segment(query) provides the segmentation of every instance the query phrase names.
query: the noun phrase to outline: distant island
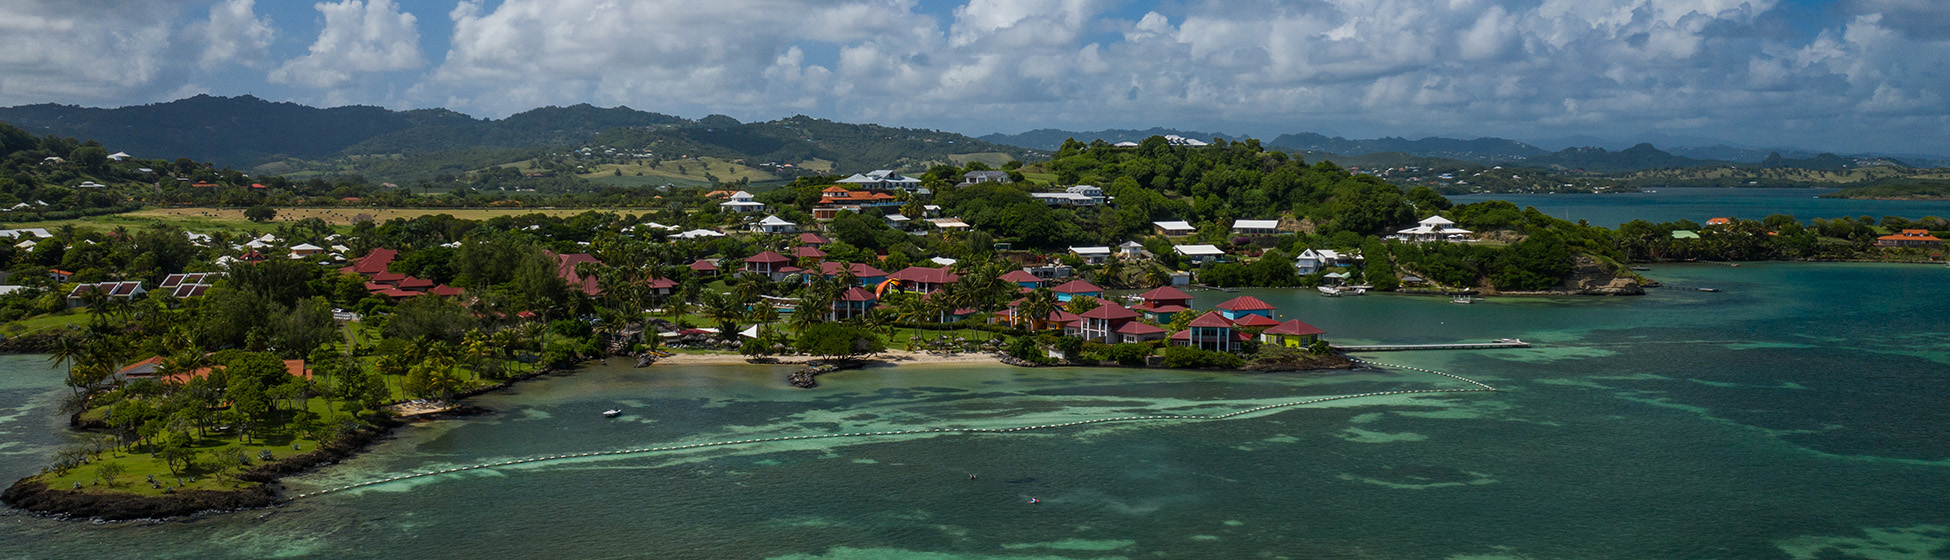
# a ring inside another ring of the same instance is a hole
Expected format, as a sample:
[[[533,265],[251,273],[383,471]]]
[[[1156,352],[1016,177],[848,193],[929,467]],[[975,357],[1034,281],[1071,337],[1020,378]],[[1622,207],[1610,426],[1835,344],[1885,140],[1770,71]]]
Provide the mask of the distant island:
[[[1820,198],[1841,199],[1904,200],[1929,201],[1950,200],[1950,182],[1913,182],[1909,183],[1855,187],[1820,195]]]

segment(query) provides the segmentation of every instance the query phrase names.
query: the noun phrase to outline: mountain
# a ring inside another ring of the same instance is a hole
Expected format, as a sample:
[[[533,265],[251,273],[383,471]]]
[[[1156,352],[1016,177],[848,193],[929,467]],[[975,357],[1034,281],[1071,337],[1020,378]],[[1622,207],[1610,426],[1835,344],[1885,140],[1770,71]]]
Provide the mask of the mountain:
[[[919,166],[973,157],[999,164],[1011,158],[1035,156],[1020,149],[946,132],[841,123],[804,117],[748,124],[720,114],[696,120],[624,107],[602,108],[587,104],[533,109],[498,120],[476,118],[446,109],[394,110],[364,106],[321,108],[255,98],[200,95],[172,102],[108,109],[48,104],[0,108],[0,122],[11,122],[34,134],[86,138],[138,157],[185,158],[266,173],[361,173],[378,180],[417,179],[526,160],[593,144],[620,149],[640,149],[671,158],[708,156],[772,162],[795,169],[810,163],[840,172]]]
[[[397,111],[365,105],[318,109],[290,102],[271,102],[248,95],[232,98],[201,95],[172,102],[108,109],[48,104],[0,108],[0,119],[41,135],[49,134],[97,140],[114,150],[128,152],[139,157],[183,157],[240,168],[282,158],[323,159],[344,155],[391,154],[478,148],[506,148],[577,144],[613,127],[683,124],[686,119],[622,107],[603,109],[584,104],[568,107],[543,107],[498,120],[486,120],[443,109]]]
[[[0,108],[0,119],[39,135],[53,135],[98,140],[112,151],[128,152],[139,157],[172,158],[183,157],[241,167],[281,154],[309,158],[327,157],[368,138],[428,124],[442,124],[473,120],[465,115],[442,110],[401,113],[377,107],[355,106],[320,109],[287,102],[272,102],[249,96],[230,98],[200,95],[172,102],[108,109],[49,104]]]
[[[1643,143],[1618,151],[1611,151],[1604,148],[1590,147],[1582,148],[1574,147],[1538,156],[1511,160],[1527,166],[1558,170],[1579,170],[1591,173],[1619,173],[1651,169],[1696,167],[1712,165],[1733,165],[1729,162],[1696,159],[1675,155],[1658,149],[1648,143]]]
[[[1415,156],[1447,158],[1483,162],[1504,160],[1544,155],[1549,153],[1534,146],[1511,140],[1485,137],[1467,140],[1436,137],[1428,137],[1417,140],[1394,137],[1371,139],[1350,139],[1326,136],[1314,133],[1281,134],[1271,142],[1269,146],[1296,151],[1309,151],[1351,155],[1359,155],[1383,152],[1399,152]]]
[[[1152,136],[1174,135],[1192,139],[1207,140],[1218,138],[1234,141],[1244,138],[1220,133],[1187,131],[1155,127],[1147,130],[1109,129],[1092,132],[1082,132],[1048,128],[1032,130],[1013,135],[997,133],[981,136],[976,139],[988,142],[1035,149],[1053,151],[1059,149],[1065,140],[1073,138],[1086,143],[1100,139],[1110,143],[1125,142],[1138,142]]]

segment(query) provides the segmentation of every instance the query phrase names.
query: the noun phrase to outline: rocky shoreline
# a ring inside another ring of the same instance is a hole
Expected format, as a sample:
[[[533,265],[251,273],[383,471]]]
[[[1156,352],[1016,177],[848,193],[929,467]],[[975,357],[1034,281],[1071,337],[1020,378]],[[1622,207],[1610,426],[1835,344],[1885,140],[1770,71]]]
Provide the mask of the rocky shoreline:
[[[277,480],[341,461],[385,438],[399,423],[389,419],[378,425],[362,427],[316,449],[259,466],[236,475],[238,480],[255,483],[249,487],[223,491],[211,490],[194,490],[155,496],[115,492],[101,492],[50,488],[32,477],[21,479],[0,494],[0,500],[16,508],[37,514],[60,518],[123,521],[145,519],[162,519],[269,507],[281,502]]]
[[[20,479],[0,494],[0,502],[31,513],[57,518],[114,521],[173,518],[269,507],[283,502],[279,480],[341,461],[382,440],[403,423],[397,419],[383,418],[376,424],[359,428],[313,450],[261,465],[238,474],[235,478],[254,485],[233,490],[199,490],[176,492],[158,496],[51,488],[32,477]],[[519,382],[554,373],[555,369],[546,368],[513,377],[500,383],[456,394],[456,400],[508,388]],[[464,406],[438,414],[415,416],[415,421],[485,412],[477,407]]]

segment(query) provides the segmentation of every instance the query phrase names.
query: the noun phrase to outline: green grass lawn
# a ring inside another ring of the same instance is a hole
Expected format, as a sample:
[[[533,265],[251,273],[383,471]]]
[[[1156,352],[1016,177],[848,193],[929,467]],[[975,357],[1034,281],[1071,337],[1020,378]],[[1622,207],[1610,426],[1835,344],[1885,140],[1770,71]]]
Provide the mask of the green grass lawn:
[[[319,441],[292,434],[266,434],[262,437],[255,437],[247,445],[239,437],[212,431],[208,437],[198,437],[192,447],[199,455],[188,469],[173,474],[163,459],[151,456],[150,448],[140,445],[106,452],[90,462],[63,473],[49,472],[39,478],[51,488],[72,490],[78,482],[85,491],[126,492],[142,495],[164,495],[166,490],[175,490],[177,478],[181,477],[184,490],[226,490],[253,484],[239,482],[230,477],[234,472],[217,477],[210,460],[222,453],[242,451],[251,459],[253,467],[262,463],[259,453],[269,451],[275,460],[314,450],[318,447]],[[112,488],[99,476],[101,466],[110,463],[120,465],[124,472],[117,476],[118,485]],[[315,411],[324,409],[323,399],[311,399],[310,406]],[[162,489],[153,488],[145,479],[152,475],[163,485]]]
[[[76,309],[72,309],[59,312],[27,318],[7,323],[0,327],[0,331],[10,335],[26,334],[48,329],[72,326],[81,326],[87,324],[89,318],[87,314]]]

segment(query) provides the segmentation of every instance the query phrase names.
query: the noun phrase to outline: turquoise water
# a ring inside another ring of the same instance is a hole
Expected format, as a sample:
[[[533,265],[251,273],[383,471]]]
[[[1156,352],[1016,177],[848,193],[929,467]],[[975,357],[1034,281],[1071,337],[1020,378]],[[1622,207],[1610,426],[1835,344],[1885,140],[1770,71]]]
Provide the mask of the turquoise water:
[[[1950,201],[1900,201],[1821,199],[1815,197],[1837,189],[1787,189],[1673,188],[1659,187],[1650,192],[1597,195],[1534,195],[1512,194],[1450,196],[1458,204],[1507,199],[1519,207],[1534,206],[1548,215],[1572,221],[1583,219],[1596,226],[1613,227],[1639,218],[1657,223],[1685,219],[1700,223],[1714,217],[1732,217],[1755,220],[1774,214],[1792,215],[1805,222],[1817,218],[1898,216],[1913,219],[1929,216],[1950,216]]]
[[[568,460],[434,476],[301,500],[281,509],[158,524],[87,524],[13,515],[0,517],[0,558],[537,558],[566,556],[684,558],[1940,558],[1950,554],[1949,317],[1950,272],[1936,266],[1754,264],[1661,266],[1649,274],[1668,283],[1719,287],[1720,294],[1662,289],[1642,298],[1491,299],[1471,306],[1412,296],[1322,298],[1300,290],[1247,291],[1347,342],[1429,342],[1519,337],[1544,344],[1527,350],[1371,354],[1384,361],[1451,371],[1497,386],[1501,392],[1350,399],[1213,421],[1125,423],[1006,434],[940,434],[782,442],[633,456]],[[299,492],[421,471],[545,455],[719,440],[941,426],[996,427],[1142,414],[1208,414],[1315,396],[1401,389],[1466,388],[1460,381],[1405,370],[1268,374],[908,365],[824,376],[817,391],[788,389],[780,367],[589,368],[476,400],[493,414],[409,426],[370,453],[288,483]],[[65,436],[48,413],[63,390],[38,358],[0,357],[0,477],[33,473]],[[1240,295],[1200,291],[1201,306]],[[605,421],[599,411],[624,408],[624,417]]]

